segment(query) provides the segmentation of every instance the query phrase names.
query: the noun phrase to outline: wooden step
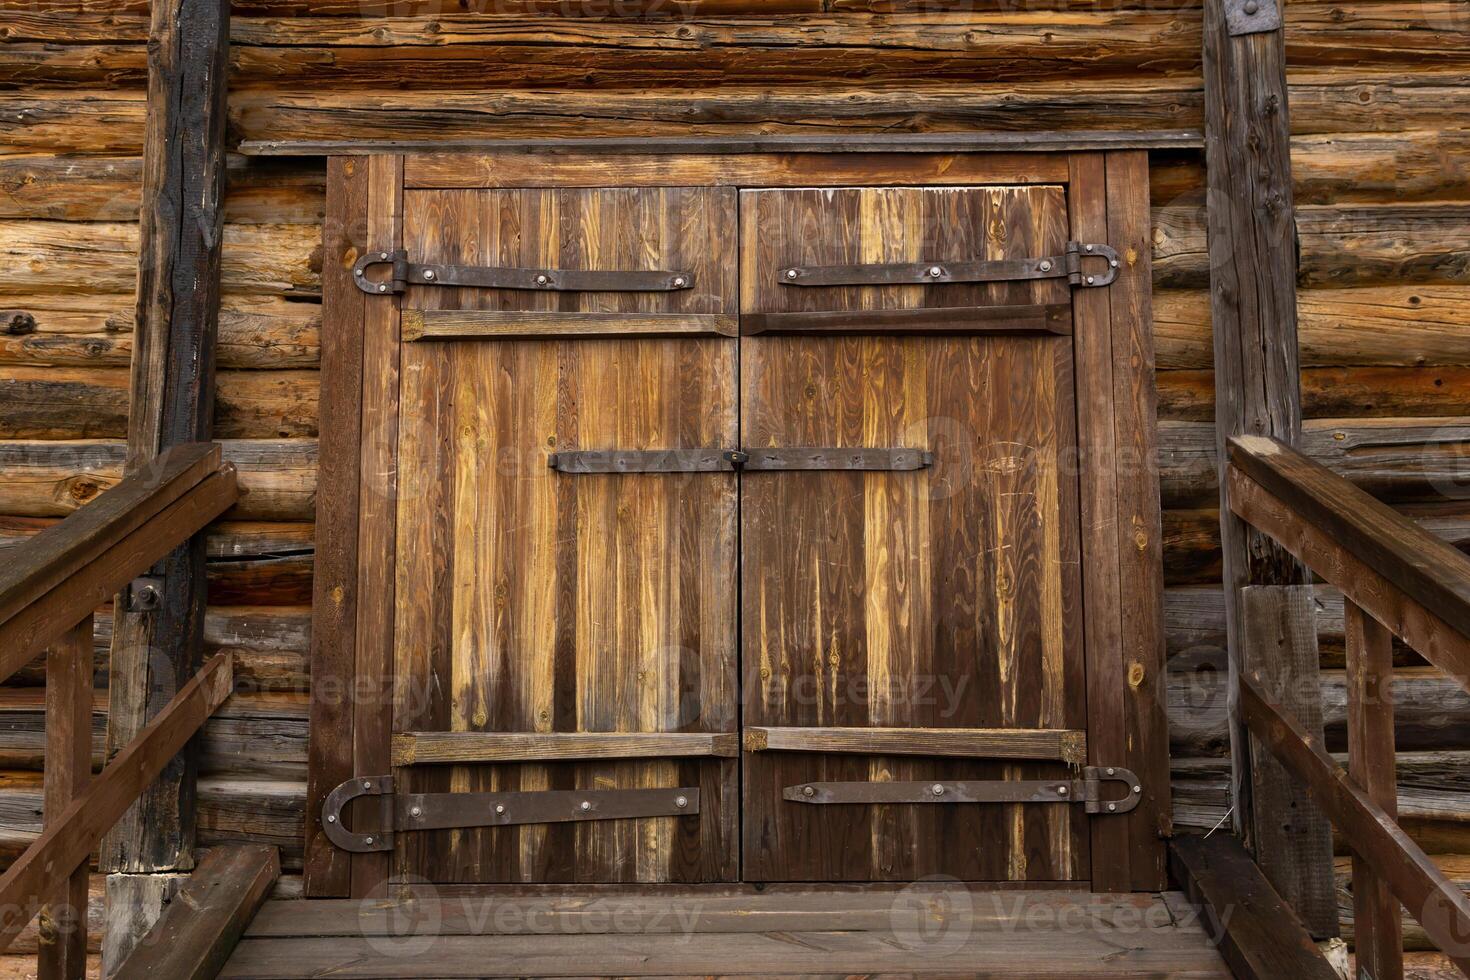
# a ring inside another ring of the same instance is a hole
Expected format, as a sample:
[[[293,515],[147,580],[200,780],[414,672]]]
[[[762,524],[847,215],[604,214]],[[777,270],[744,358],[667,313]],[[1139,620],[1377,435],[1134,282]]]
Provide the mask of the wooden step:
[[[1176,895],[1153,893],[1097,895],[1079,891],[992,890],[944,882],[924,882],[906,886],[769,886],[760,892],[749,886],[406,887],[404,896],[379,901],[327,900],[270,901],[260,910],[222,974],[229,978],[578,976],[826,976],[882,974],[1049,978],[1120,977],[1229,978],[1230,974],[1189,906]]]

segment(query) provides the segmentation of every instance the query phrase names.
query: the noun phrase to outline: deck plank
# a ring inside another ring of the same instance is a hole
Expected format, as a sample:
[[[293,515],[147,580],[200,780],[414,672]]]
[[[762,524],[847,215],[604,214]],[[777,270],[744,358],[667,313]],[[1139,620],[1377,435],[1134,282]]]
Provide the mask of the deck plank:
[[[774,890],[762,893],[739,888],[689,889],[650,893],[577,890],[421,896],[411,901],[273,901],[261,909],[221,976],[238,980],[293,977],[377,978],[524,976],[816,976],[944,974],[948,976],[1225,978],[1230,972],[1185,904],[1158,894],[1097,895],[1062,891],[992,891],[925,885],[907,888]]]

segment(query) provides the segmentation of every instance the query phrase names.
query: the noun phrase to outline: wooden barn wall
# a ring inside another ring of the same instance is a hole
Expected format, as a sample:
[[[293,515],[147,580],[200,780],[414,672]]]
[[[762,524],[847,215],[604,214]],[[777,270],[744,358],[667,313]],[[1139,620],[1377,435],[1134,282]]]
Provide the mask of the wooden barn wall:
[[[874,0],[402,0],[243,0],[232,23],[231,140],[552,135],[1202,127],[1199,0],[1061,0],[903,3]],[[1470,4],[1463,0],[1292,0],[1286,11],[1301,253],[1303,399],[1312,451],[1451,539],[1470,544],[1470,485],[1452,478],[1458,443],[1470,422]],[[0,0],[0,538],[14,543],[87,501],[118,478],[126,422],[147,32],[144,0]],[[245,497],[211,535],[209,645],[233,650],[250,689],[232,699],[206,729],[201,797],[201,841],[265,840],[281,846],[286,868],[300,868],[317,425],[323,159],[233,159],[224,248],[217,432],[240,471]],[[1177,824],[1207,828],[1224,816],[1223,633],[1212,456],[1212,375],[1201,154],[1173,153],[1154,157],[1156,304]],[[1399,716],[1405,816],[1432,853],[1470,852],[1470,799],[1448,791],[1469,775],[1470,699],[1404,654]],[[42,672],[32,668],[0,694],[0,844],[13,853],[39,829]],[[1328,739],[1344,749],[1341,607],[1328,596],[1322,622]],[[99,618],[98,688],[106,683],[107,616]]]

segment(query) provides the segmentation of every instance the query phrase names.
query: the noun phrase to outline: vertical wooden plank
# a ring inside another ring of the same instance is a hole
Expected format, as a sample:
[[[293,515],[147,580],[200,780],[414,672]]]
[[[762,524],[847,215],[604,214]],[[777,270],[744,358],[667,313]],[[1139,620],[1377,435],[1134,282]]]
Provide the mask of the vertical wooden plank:
[[[160,0],[152,5],[149,51],[148,111],[144,143],[136,321],[129,410],[128,469],[136,472],[169,446],[211,439],[223,216],[229,5],[225,0]],[[129,742],[194,674],[200,664],[205,600],[204,561],[205,536],[202,532],[155,566],[157,602],[131,609],[125,594],[117,603],[110,666],[108,744],[110,754]],[[191,746],[177,756],[116,826],[102,847],[101,866],[107,871],[149,874],[193,867],[196,751]],[[108,952],[124,955],[137,934],[132,927],[150,921],[161,909],[150,904],[134,915],[139,903],[161,892],[150,884],[115,875],[108,883],[109,907],[127,917],[108,928]]]
[[[400,300],[393,296],[372,297],[364,304],[359,492],[358,593],[353,720],[353,754],[355,775],[388,774],[392,719],[395,562],[398,474],[396,465],[398,436],[400,333]],[[368,177],[367,245],[370,250],[391,251],[400,247],[402,230],[402,157],[384,155],[367,157]],[[390,854],[382,852],[352,855],[351,896],[365,897],[381,886],[389,874]],[[355,817],[377,820],[375,801],[367,801]]]
[[[1316,669],[1319,659],[1312,586],[1251,586],[1241,590],[1239,598],[1244,629],[1241,646],[1243,671],[1257,677],[1273,698],[1309,731],[1322,738],[1323,716]],[[1336,892],[1312,887],[1314,865],[1324,859],[1330,864],[1332,849],[1330,825],[1313,800],[1299,792],[1299,784],[1260,743],[1252,739],[1250,785],[1252,798],[1260,800],[1296,800],[1294,805],[1272,810],[1272,819],[1258,819],[1255,824],[1255,853],[1269,879],[1283,896],[1290,892],[1292,904],[1303,921],[1323,923],[1337,920]],[[1311,677],[1310,685],[1301,680],[1304,676]]]
[[[1133,890],[1161,890],[1167,883],[1165,842],[1171,834],[1163,615],[1162,534],[1156,441],[1156,401],[1151,308],[1151,234],[1147,154],[1142,151],[1123,151],[1106,155],[1107,242],[1121,255],[1117,281],[1106,290],[1110,306],[1114,424],[1121,637],[1126,638],[1121,650],[1126,746],[1122,764],[1139,775],[1143,792],[1139,807],[1126,816],[1130,851],[1130,880]]]
[[[89,614],[46,653],[44,802],[43,823],[49,827],[71,801],[83,791],[91,777],[93,682],[93,617]],[[87,918],[89,863],[85,861],[68,876],[57,875],[60,881],[50,902],[42,908],[39,924],[38,980],[81,980],[86,972]]]
[[[1087,679],[1089,764],[1114,766],[1127,752],[1126,701],[1120,695],[1128,683],[1122,657],[1122,588],[1119,555],[1119,498],[1114,419],[1114,370],[1109,297],[1104,290],[1079,289],[1074,292],[1074,350],[1077,391],[1079,482]],[[1072,236],[1079,241],[1107,241],[1108,232],[1105,158],[1100,154],[1074,154],[1070,160],[1069,197]],[[1096,891],[1125,891],[1131,889],[1133,856],[1129,844],[1129,825],[1124,821],[1099,818],[1091,821],[1092,884]]]
[[[1254,797],[1250,741],[1236,709],[1245,627],[1238,591],[1246,585],[1297,585],[1307,582],[1303,568],[1273,542],[1248,528],[1230,511],[1224,474],[1226,439],[1243,433],[1269,435],[1295,445],[1301,429],[1295,284],[1297,268],[1283,33],[1280,29],[1236,36],[1230,35],[1223,12],[1225,0],[1206,0],[1204,11],[1203,47],[1208,185],[1208,223],[1216,401],[1217,456],[1222,470],[1220,508],[1230,672],[1229,691],[1232,757],[1232,800],[1237,832],[1254,848],[1259,825],[1293,826],[1299,840],[1276,838],[1282,846],[1303,852],[1292,857],[1257,854],[1270,877],[1280,868],[1295,868],[1291,880],[1272,877],[1276,889],[1299,909],[1311,934],[1323,939],[1337,934],[1336,914],[1322,898],[1332,893],[1331,863],[1315,849],[1325,830],[1302,822],[1306,792],[1286,781],[1269,778],[1273,796]],[[1294,687],[1315,690],[1317,667],[1302,660]],[[1303,622],[1290,628],[1295,634],[1308,628]]]
[[[1392,684],[1392,648],[1390,632],[1351,601],[1345,602],[1345,635],[1347,654],[1347,680],[1349,775],[1389,817],[1397,817],[1397,797]],[[1401,904],[1368,863],[1354,855],[1352,880],[1357,968],[1359,980],[1400,980],[1404,975]]]
[[[306,894],[311,897],[346,897],[350,891],[350,855],[332,845],[321,832],[321,803],[332,788],[354,775],[351,696],[355,671],[357,600],[358,501],[360,492],[363,325],[368,297],[353,284],[352,265],[367,246],[368,160],[354,157],[334,157],[328,161],[327,208],[323,247],[322,388],[321,393],[311,660],[312,691],[304,869]]]

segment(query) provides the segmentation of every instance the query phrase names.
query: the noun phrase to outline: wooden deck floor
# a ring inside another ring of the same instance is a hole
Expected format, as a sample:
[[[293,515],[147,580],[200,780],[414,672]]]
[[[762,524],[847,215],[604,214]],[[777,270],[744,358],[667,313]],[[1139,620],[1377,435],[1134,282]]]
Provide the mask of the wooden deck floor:
[[[1178,894],[1099,895],[1059,891],[974,890],[951,884],[927,883],[883,890],[774,888],[659,889],[635,894],[594,888],[435,892],[422,885],[408,901],[305,900],[268,902],[257,915],[221,976],[233,978],[371,977],[822,976],[943,974],[949,976],[1056,978],[1130,977],[1215,978],[1231,976],[1190,908]]]

